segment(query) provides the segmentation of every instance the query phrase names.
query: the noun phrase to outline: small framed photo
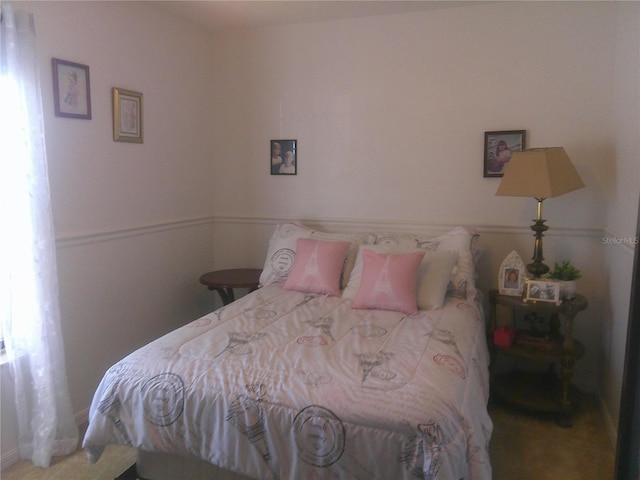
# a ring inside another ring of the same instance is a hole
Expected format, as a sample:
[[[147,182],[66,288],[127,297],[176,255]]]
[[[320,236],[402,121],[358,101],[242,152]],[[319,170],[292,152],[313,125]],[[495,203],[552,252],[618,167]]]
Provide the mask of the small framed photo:
[[[270,152],[271,156],[270,167],[271,175],[296,175],[298,163],[297,160],[297,140],[270,140]]]
[[[120,88],[113,88],[113,129],[114,141],[138,143],[143,143],[143,95],[142,93]]]
[[[514,152],[525,150],[526,130],[512,130],[510,131],[489,131],[485,132],[484,148],[484,177],[502,177],[504,174],[504,170]]]
[[[518,253],[514,250],[505,258],[500,267],[498,281],[500,295],[522,296],[526,278],[526,271],[524,263]]]
[[[558,305],[561,303],[559,292],[559,283],[554,281],[526,280],[525,295],[524,301],[541,302],[545,302],[554,303]]]
[[[54,58],[52,60],[52,69],[55,116],[82,119],[91,119],[90,77],[89,70],[89,66]]]

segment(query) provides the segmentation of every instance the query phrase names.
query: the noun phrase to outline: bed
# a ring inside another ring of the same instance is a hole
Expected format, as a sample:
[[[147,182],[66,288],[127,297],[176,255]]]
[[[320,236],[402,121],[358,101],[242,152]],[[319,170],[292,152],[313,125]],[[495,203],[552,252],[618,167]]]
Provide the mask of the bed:
[[[304,480],[317,479],[443,479],[487,480],[492,477],[488,451],[493,426],[487,412],[489,359],[481,300],[475,286],[476,232],[461,226],[435,238],[406,233],[346,234],[320,232],[299,224],[279,224],[271,239],[259,289],[148,344],[119,361],[106,372],[94,395],[83,445],[90,461],[96,462],[107,444],[124,444],[138,448],[138,475],[154,480],[203,478]]]

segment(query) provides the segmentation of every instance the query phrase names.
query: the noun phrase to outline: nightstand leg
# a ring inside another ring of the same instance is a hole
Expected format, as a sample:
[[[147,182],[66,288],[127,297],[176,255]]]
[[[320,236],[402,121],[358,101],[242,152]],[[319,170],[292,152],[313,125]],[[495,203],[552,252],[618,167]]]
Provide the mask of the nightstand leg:
[[[572,411],[574,406],[571,397],[571,381],[573,373],[573,368],[574,360],[573,353],[563,355],[561,363],[562,395],[562,397],[559,422],[560,426],[567,427],[572,427]]]
[[[565,335],[563,343],[563,352],[561,360],[561,375],[563,387],[560,417],[560,425],[564,427],[572,427],[572,418],[571,418],[573,406],[571,396],[571,383],[573,372],[573,368],[575,361],[575,357],[572,328],[572,323],[573,317],[567,314],[565,326]]]
[[[235,299],[234,293],[232,288],[216,288],[215,290],[217,291],[221,298],[224,305],[227,305],[233,302]]]

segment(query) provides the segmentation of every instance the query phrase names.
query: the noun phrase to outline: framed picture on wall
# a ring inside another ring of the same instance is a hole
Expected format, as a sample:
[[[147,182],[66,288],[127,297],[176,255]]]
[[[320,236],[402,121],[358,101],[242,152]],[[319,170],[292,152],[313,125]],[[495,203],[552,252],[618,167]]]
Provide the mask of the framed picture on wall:
[[[270,163],[270,169],[271,175],[296,175],[298,166],[297,153],[297,140],[270,140],[270,154],[271,158]]]
[[[143,143],[143,95],[142,93],[120,88],[113,88],[113,127],[114,141],[138,143]]]
[[[89,66],[54,58],[52,60],[52,69],[54,100],[54,106],[55,116],[82,119],[91,119],[90,77],[89,72]]]
[[[512,130],[510,131],[487,131],[484,135],[484,177],[502,177],[504,174],[504,170],[514,152],[525,150],[526,130]]]

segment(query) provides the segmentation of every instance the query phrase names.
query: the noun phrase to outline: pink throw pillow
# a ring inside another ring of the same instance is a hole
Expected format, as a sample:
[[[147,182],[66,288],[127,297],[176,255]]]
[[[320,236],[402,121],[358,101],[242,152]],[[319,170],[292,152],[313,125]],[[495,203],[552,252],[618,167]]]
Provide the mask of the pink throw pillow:
[[[391,310],[414,315],[418,312],[417,303],[417,285],[418,271],[425,251],[403,254],[387,254],[379,253],[369,250],[362,250],[362,257],[363,264],[361,284],[352,301],[352,308]]]
[[[296,251],[294,265],[284,285],[285,289],[300,291],[310,293],[326,294],[335,296],[340,295],[340,283],[341,271],[350,242],[344,241],[322,241],[305,238],[298,238],[296,245]]]

